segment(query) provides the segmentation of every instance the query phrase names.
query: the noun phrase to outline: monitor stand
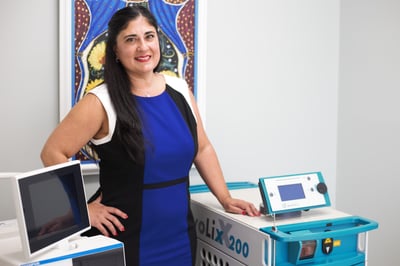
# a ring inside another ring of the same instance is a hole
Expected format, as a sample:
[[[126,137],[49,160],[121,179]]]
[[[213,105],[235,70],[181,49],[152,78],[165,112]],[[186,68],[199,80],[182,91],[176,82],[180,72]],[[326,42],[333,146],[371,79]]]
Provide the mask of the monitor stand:
[[[55,249],[57,249],[63,252],[70,252],[78,248],[78,240],[82,237],[78,236],[74,236],[76,237],[70,237],[72,238],[65,239],[59,242]]]
[[[296,217],[300,217],[301,215],[301,211],[293,211],[291,212],[275,214],[275,218],[278,220],[292,218]]]

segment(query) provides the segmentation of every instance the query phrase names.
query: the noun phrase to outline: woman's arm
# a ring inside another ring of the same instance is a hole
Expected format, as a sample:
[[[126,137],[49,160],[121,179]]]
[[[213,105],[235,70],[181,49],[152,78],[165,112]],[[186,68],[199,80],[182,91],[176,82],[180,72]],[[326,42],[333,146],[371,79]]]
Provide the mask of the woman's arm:
[[[62,121],[51,134],[44,146],[41,153],[41,158],[44,165],[48,166],[68,161],[76,153],[93,138],[100,138],[108,135],[108,122],[107,115],[100,100],[93,94],[89,93],[76,104]],[[116,208],[107,206],[101,203],[101,195],[95,200],[88,204],[91,225],[96,228],[104,235],[108,236],[109,232],[113,235],[117,235],[117,228],[121,231],[125,230],[117,216],[126,219],[127,214]]]
[[[84,97],[76,104],[62,121],[51,134],[47,140],[41,152],[41,159],[44,165],[47,166],[65,162],[80,150],[89,140],[97,135],[101,132],[109,129],[102,129],[103,124],[107,124],[107,117],[104,109],[99,99],[94,94],[89,94]]]
[[[259,216],[260,212],[255,207],[252,203],[239,199],[232,198],[226,184],[220,164],[216,153],[204,130],[196,102],[192,94],[191,97],[192,104],[197,120],[198,148],[198,152],[194,161],[197,169],[201,177],[226,211],[234,213],[245,214],[252,216]]]

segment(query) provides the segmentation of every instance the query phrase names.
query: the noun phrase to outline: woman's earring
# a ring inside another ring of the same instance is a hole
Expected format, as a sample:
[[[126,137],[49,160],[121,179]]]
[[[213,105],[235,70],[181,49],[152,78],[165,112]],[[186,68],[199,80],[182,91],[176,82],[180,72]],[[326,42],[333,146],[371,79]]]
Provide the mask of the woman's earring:
[[[118,57],[116,57],[115,61],[117,62],[115,63],[120,63],[120,61]]]

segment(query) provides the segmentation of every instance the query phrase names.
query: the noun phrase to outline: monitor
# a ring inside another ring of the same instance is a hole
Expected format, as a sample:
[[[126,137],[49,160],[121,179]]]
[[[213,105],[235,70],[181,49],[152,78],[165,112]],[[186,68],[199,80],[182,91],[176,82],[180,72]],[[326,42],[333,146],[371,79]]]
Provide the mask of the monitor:
[[[23,255],[27,258],[34,256],[59,245],[65,245],[71,238],[79,235],[90,228],[90,224],[87,206],[84,184],[81,171],[80,162],[75,160],[23,173],[17,174],[13,180],[14,199]]]

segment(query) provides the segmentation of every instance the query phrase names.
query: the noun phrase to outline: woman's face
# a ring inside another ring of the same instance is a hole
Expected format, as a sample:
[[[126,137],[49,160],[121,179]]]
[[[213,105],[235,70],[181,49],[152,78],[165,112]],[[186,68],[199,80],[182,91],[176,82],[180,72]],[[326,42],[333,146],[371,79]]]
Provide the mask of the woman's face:
[[[150,24],[147,21],[144,17],[141,16],[136,19],[129,22],[128,26],[118,34],[116,42],[115,51],[117,57],[125,68],[128,74],[142,75],[153,71],[156,67],[160,59],[160,50],[158,36],[155,28]]]

